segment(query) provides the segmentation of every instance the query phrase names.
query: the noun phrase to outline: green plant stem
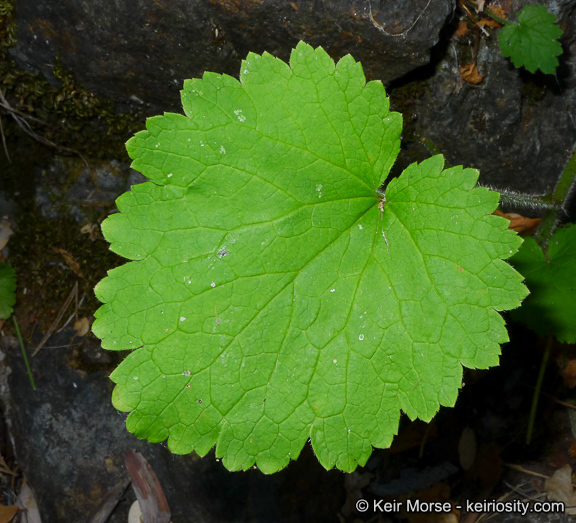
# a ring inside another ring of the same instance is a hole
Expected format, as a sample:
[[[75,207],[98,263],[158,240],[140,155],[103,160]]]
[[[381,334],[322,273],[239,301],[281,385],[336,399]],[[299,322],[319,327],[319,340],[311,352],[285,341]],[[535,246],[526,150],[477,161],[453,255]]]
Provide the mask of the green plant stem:
[[[494,13],[489,9],[485,7],[482,11],[482,13],[488,16],[499,23],[503,25],[507,25],[514,24],[514,23],[499,16]],[[473,1],[468,2],[475,7],[477,7],[477,3]]]
[[[576,181],[576,148],[575,148],[550,198],[552,204],[556,205],[560,209],[565,209],[573,187]],[[542,248],[547,257],[547,246],[557,226],[559,217],[558,211],[548,210],[545,215],[534,237],[537,242]]]
[[[512,22],[507,20],[497,15],[487,8],[485,8],[482,12],[502,25],[510,25],[514,23]]]
[[[561,205],[550,201],[550,196],[545,194],[545,196],[525,194],[498,188],[487,187],[490,189],[495,190],[500,193],[500,203],[505,204],[512,205],[516,207],[520,207],[532,209],[549,210],[556,212],[560,211],[562,209]]]
[[[526,439],[527,446],[531,442],[532,435],[540,393],[546,368],[550,353],[554,337],[550,334],[547,339],[546,347],[542,359],[536,386],[533,397],[527,432]]]
[[[34,380],[28,360],[23,341],[16,317],[15,315],[12,316],[15,328],[20,345],[25,364],[30,382],[33,390],[36,390],[36,388]]]

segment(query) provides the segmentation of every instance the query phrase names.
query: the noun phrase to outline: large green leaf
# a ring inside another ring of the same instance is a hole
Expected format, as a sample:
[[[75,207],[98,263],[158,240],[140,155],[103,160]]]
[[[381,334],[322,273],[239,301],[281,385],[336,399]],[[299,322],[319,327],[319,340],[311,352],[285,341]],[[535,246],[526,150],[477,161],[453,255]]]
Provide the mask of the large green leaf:
[[[134,166],[153,181],[136,186],[117,200],[120,212],[105,220],[102,228],[114,251],[134,261],[115,269],[95,289],[102,303],[93,328],[107,349],[135,349],[113,374],[115,407],[129,413],[128,430],[153,442],[167,439],[172,452],[206,454],[213,446],[229,470],[246,469],[255,464],[266,472],[275,472],[297,457],[309,438],[322,465],[349,471],[366,462],[373,447],[388,447],[397,429],[400,411],[429,421],[441,405],[453,405],[462,380],[462,365],[485,368],[498,363],[499,345],[508,338],[499,310],[516,307],[527,293],[520,276],[504,260],[522,243],[503,219],[490,215],[498,203],[498,193],[475,187],[478,171],[456,167],[444,171],[440,155],[410,167],[387,187],[385,198],[378,193],[398,153],[401,116],[389,111],[389,103],[381,82],[366,83],[361,67],[349,55],[335,64],[323,50],[300,43],[291,55],[290,66],[268,54],[247,56],[239,80],[206,72],[202,80],[186,81],[182,95],[186,116],[171,114],[148,119],[147,128],[127,143]]]
[[[576,343],[576,225],[572,225],[556,230],[548,246],[548,260],[545,256],[541,248],[532,237],[528,237],[517,254],[511,260],[514,266],[526,279],[526,283],[531,293],[518,310],[514,311],[513,318],[524,323],[531,329],[541,335],[554,335],[560,342]]]
[[[13,312],[13,307],[16,302],[16,286],[15,271],[10,265],[0,262],[0,319],[6,319],[10,317]]]
[[[512,23],[504,26],[499,36],[499,45],[504,56],[510,57],[514,65],[519,68],[523,66],[533,74],[538,69],[547,74],[554,74],[558,65],[558,61],[556,57],[562,54],[562,48],[557,39],[562,35],[562,30],[555,24],[556,16],[548,11],[545,6],[537,5],[527,5],[518,16],[518,24]]]

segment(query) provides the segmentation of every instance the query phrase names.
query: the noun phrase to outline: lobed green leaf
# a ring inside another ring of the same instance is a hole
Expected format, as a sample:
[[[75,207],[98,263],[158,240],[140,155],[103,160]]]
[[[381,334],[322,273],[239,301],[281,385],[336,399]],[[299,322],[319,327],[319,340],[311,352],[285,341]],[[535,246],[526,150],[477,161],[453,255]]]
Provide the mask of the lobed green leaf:
[[[400,412],[429,421],[441,405],[453,405],[462,379],[462,366],[485,368],[498,362],[499,344],[508,339],[499,311],[516,307],[527,293],[520,276],[504,260],[516,251],[522,241],[507,228],[507,220],[490,215],[498,203],[498,193],[475,187],[478,171],[457,167],[445,170],[440,155],[412,167],[387,185],[385,197],[379,192],[399,151],[401,116],[391,111],[381,82],[366,82],[360,65],[348,55],[335,65],[325,51],[300,43],[292,53],[289,65],[269,55],[250,54],[242,66],[239,80],[206,72],[202,80],[187,81],[181,94],[186,115],[169,114],[147,120],[147,128],[126,145],[136,167],[153,181],[136,186],[117,200],[120,213],[110,216],[102,226],[112,250],[134,261],[115,269],[95,289],[102,304],[93,327],[107,349],[135,349],[110,377],[117,383],[113,398],[116,408],[129,413],[127,427],[139,437],[158,442],[167,439],[172,452],[206,454],[212,447],[230,470],[247,469],[255,464],[266,473],[277,471],[296,458],[309,438],[321,464],[350,472],[367,461],[373,447],[388,447],[397,430]]]
[[[555,24],[556,16],[546,10],[546,6],[536,5],[527,5],[518,16],[518,24],[512,23],[503,27],[499,36],[499,45],[504,56],[510,57],[515,67],[519,68],[523,66],[533,74],[538,69],[547,74],[554,74],[558,65],[558,61],[556,57],[562,54],[562,48],[557,39],[562,35],[562,30]]]

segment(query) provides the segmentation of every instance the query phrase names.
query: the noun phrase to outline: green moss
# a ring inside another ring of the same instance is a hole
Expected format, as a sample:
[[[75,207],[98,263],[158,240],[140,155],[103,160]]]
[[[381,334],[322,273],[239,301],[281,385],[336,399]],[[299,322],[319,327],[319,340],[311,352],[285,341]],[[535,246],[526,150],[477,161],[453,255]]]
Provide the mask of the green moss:
[[[14,0],[0,0],[0,49],[5,49],[13,46],[16,42],[16,25],[14,19]]]
[[[17,302],[31,317],[27,319],[43,332],[47,330],[76,282],[79,286],[79,297],[85,296],[78,312],[80,316],[91,316],[99,305],[94,295],[93,288],[98,281],[106,275],[106,270],[120,264],[122,260],[108,249],[108,245],[98,231],[95,239],[81,232],[81,225],[64,208],[55,219],[46,218],[35,205],[31,205],[19,218],[15,235],[10,239],[10,263],[16,268],[18,281]],[[93,223],[98,223],[106,209],[96,207],[88,210],[92,216],[87,220]]]
[[[52,75],[60,82],[60,87],[54,87],[42,76],[19,69],[7,50],[16,44],[16,32],[14,0],[0,0],[0,88],[12,107],[22,113],[33,132],[61,147],[72,149],[89,158],[104,159],[114,158],[122,160],[128,160],[124,147],[126,140],[145,125],[128,113],[117,114],[111,100],[96,96],[82,87],[70,73],[56,56]],[[6,118],[7,111],[3,110],[4,132],[8,139],[23,132],[11,118]]]

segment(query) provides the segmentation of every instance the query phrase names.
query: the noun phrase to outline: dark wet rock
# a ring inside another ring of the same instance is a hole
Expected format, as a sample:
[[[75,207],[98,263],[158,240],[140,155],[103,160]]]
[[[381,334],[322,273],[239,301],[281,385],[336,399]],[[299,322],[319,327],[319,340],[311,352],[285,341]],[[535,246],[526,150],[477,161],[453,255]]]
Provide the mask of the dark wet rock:
[[[260,53],[266,51],[287,61],[291,50],[300,39],[314,46],[322,45],[335,59],[350,53],[362,62],[368,77],[380,79],[387,83],[428,62],[431,48],[438,42],[440,31],[454,12],[455,0],[377,0],[357,2],[254,0],[241,2],[233,0],[183,0],[171,1],[135,0],[128,2],[81,0],[74,2],[38,2],[34,0],[18,0],[17,5],[18,43],[12,54],[23,68],[40,72],[47,78],[52,78],[52,70],[57,56],[83,85],[99,95],[107,95],[147,107],[146,112],[180,109],[179,94],[183,79],[201,76],[205,70],[238,76],[240,62],[250,51]]]
[[[553,189],[576,143],[576,83],[574,73],[576,58],[573,37],[575,18],[570,16],[576,5],[573,0],[560,3],[550,2],[548,8],[557,14],[565,34],[562,40],[564,49],[557,75],[531,74],[523,69],[516,69],[507,58],[503,57],[498,46],[498,29],[490,30],[490,37],[482,39],[479,49],[477,66],[484,79],[479,85],[468,85],[460,79],[459,68],[472,61],[475,38],[474,30],[461,37],[455,34],[443,44],[445,50],[428,83],[428,91],[419,99],[415,110],[417,117],[415,125],[418,134],[431,140],[452,165],[462,165],[479,169],[481,183],[501,188],[541,195]],[[512,20],[528,1],[513,2]]]
[[[35,201],[43,216],[53,219],[57,219],[64,203],[69,213],[80,223],[84,224],[91,209],[101,206],[109,209],[119,195],[128,190],[134,184],[141,183],[148,180],[141,174],[128,168],[126,164],[114,160],[102,163],[92,162],[89,167],[79,160],[72,161],[68,158],[56,158],[53,163],[42,170],[41,178],[62,180],[62,184],[41,184],[36,188]]]
[[[108,376],[118,362],[118,355],[101,349],[98,340],[74,338],[74,331],[69,329],[53,337],[31,362],[37,389],[32,390],[16,338],[6,336],[1,339],[0,394],[16,456],[29,485],[33,488],[41,513],[43,523],[84,522],[109,492],[122,485],[128,477],[124,463],[124,450],[135,449],[142,453],[156,472],[169,504],[173,521],[178,522],[308,521],[325,522],[338,521],[337,514],[345,502],[344,475],[336,471],[326,472],[308,449],[284,471],[268,477],[257,470],[230,473],[210,454],[202,459],[195,455],[180,456],[171,454],[164,445],[138,440],[126,431],[124,414],[117,412],[111,404],[112,383]],[[109,521],[125,523],[130,503],[135,499],[131,489]]]

